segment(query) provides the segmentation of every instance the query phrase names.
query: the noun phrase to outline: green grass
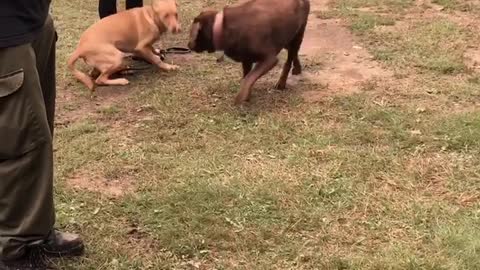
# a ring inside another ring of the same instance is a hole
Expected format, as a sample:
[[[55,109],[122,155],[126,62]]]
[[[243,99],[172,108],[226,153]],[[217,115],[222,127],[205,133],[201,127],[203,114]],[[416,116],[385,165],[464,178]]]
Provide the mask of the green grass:
[[[446,8],[451,8],[455,6],[456,5],[458,5],[458,2],[454,0],[435,0],[431,2],[442,6]]]
[[[356,8],[368,7],[373,8],[386,8],[392,10],[400,10],[408,7],[412,5],[413,1],[411,0],[341,0],[343,1],[338,1],[339,5],[347,7]]]
[[[273,81],[279,74],[279,68],[257,83],[250,103],[241,108],[231,105],[240,85],[241,67],[229,61],[217,64],[213,55],[192,55],[185,59],[175,59],[182,69],[170,74],[149,70],[131,77],[130,88],[114,88],[109,98],[89,99],[87,90],[66,71],[64,65],[81,32],[96,19],[96,1],[90,0],[75,5],[67,1],[55,1],[53,9],[58,29],[59,92],[73,97],[59,104],[58,113],[65,112],[66,124],[57,127],[55,139],[57,227],[83,234],[87,244],[87,255],[79,260],[59,260],[60,269],[457,269],[477,269],[479,262],[480,173],[479,154],[480,116],[475,106],[479,97],[478,76],[465,68],[462,58],[465,48],[472,45],[471,30],[448,20],[418,17],[414,22],[403,19],[413,5],[413,1],[343,1],[333,5],[336,9],[318,14],[322,19],[343,17],[360,41],[385,68],[394,71],[394,76],[364,83],[361,92],[353,94],[330,93],[318,103],[304,102],[302,92],[324,90],[304,82],[286,91],[272,91]],[[209,5],[220,7],[227,1],[179,1],[184,34],[164,37],[165,46],[186,44],[189,24],[200,9]],[[121,196],[113,197],[103,191],[104,185],[131,186]],[[320,59],[308,59],[306,70],[312,73],[323,68]],[[70,180],[82,177],[93,187],[73,189]],[[98,88],[100,98],[108,89]]]
[[[459,151],[470,151],[468,150],[480,151],[480,145],[477,139],[480,134],[480,114],[476,112],[469,113],[460,115],[454,115],[449,117],[443,121],[438,129],[437,134],[443,138],[446,148]]]
[[[337,6],[340,16],[344,17],[350,21],[350,27],[354,33],[364,36],[372,46],[369,48],[376,60],[387,62],[397,68],[415,68],[439,74],[458,74],[466,70],[463,57],[468,45],[473,39],[473,34],[467,29],[447,19],[441,18],[427,19],[413,22],[405,27],[393,27],[389,29],[378,29],[378,26],[394,26],[396,21],[402,21],[403,15],[407,13],[408,3],[401,1],[406,5],[401,5],[401,10],[380,15],[373,12],[368,12],[356,9],[370,6],[369,2],[345,1],[340,2]],[[398,6],[397,4],[386,1],[383,5]]]
[[[436,20],[438,21],[416,25],[411,28],[402,37],[393,37],[393,39],[397,39],[400,43],[401,48],[396,49],[403,52],[399,56],[398,60],[408,65],[413,65],[420,68],[444,74],[453,74],[458,73],[464,70],[465,66],[463,62],[463,54],[466,48],[466,36],[462,29],[453,23],[445,20]]]
[[[480,4],[476,1],[468,1],[446,0],[435,0],[431,2],[433,3],[441,6],[448,11],[452,11],[451,10],[464,12],[471,13],[478,16],[479,13],[480,15]]]
[[[382,16],[375,15],[371,13],[365,12],[360,12],[357,14],[353,15],[352,23],[351,23],[350,27],[353,32],[361,34],[371,30],[378,26],[390,26],[395,24],[395,20],[393,18]]]

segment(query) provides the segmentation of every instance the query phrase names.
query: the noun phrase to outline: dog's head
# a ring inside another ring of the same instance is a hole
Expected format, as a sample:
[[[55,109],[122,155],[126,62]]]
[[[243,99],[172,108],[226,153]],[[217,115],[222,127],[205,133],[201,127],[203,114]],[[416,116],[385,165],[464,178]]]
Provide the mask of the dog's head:
[[[213,28],[217,12],[213,10],[206,10],[201,12],[198,16],[194,18],[190,31],[190,37],[189,41],[188,46],[192,51],[198,52],[202,52],[206,51],[210,53],[215,52],[215,49],[213,37]]]
[[[154,11],[155,21],[160,27],[164,26],[168,32],[174,33],[178,33],[182,30],[180,24],[178,20],[177,5],[176,0],[152,0],[152,6]]]

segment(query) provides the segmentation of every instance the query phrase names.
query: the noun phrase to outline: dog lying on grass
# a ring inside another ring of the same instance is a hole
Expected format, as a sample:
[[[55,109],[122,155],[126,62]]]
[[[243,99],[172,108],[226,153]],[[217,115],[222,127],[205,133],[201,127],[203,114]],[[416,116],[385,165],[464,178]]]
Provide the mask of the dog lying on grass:
[[[104,18],[91,26],[82,34],[78,46],[68,61],[68,66],[76,78],[84,84],[93,92],[96,85],[126,85],[130,82],[124,78],[109,79],[111,75],[119,73],[127,68],[123,60],[126,55],[130,54],[143,59],[157,66],[162,70],[167,71],[176,70],[178,66],[166,64],[161,60],[160,56],[156,54],[153,45],[159,39],[161,35],[168,31],[174,33],[178,33],[181,28],[178,19],[176,0],[153,0],[151,5],[127,10]],[[93,74],[98,73],[93,77],[97,77],[94,82],[91,77],[75,68],[75,63],[80,57],[90,66],[94,68]]]
[[[191,50],[199,53],[206,51],[210,53],[221,51],[227,56],[235,61],[242,63],[243,71],[243,78],[240,91],[236,97],[235,104],[240,104],[250,99],[251,89],[256,81],[272,69],[278,62],[277,56],[283,48],[288,50],[288,57],[276,86],[277,89],[285,89],[288,76],[293,64],[292,75],[301,74],[302,70],[298,55],[306,27],[310,10],[309,0],[254,0],[246,1],[242,0],[239,4],[225,7],[222,11],[206,10],[194,18],[190,31],[190,38],[188,46]]]

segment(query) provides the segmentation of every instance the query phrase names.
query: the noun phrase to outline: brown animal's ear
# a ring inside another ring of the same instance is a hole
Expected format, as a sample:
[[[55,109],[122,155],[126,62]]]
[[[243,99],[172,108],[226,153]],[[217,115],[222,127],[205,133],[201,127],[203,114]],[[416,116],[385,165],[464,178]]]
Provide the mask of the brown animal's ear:
[[[199,33],[201,29],[201,25],[200,22],[196,21],[198,22],[194,22],[191,28],[190,34],[190,38],[189,43],[190,44],[194,47]]]

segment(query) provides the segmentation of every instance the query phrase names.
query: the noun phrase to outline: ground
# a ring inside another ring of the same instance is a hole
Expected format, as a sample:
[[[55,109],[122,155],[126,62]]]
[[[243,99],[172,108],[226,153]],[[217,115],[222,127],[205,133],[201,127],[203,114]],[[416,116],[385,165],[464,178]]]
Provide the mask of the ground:
[[[331,0],[312,0],[312,10],[301,54],[305,74],[290,77],[286,91],[272,89],[280,73],[282,63],[257,83],[250,103],[243,107],[233,107],[233,100],[239,88],[242,67],[230,60],[218,64],[212,54],[169,56],[168,60],[182,67],[179,72],[165,73],[152,69],[129,76],[131,83],[128,87],[100,87],[95,98],[67,71],[65,64],[81,33],[97,19],[96,1],[53,1],[53,12],[59,34],[58,49],[58,100],[55,142],[57,227],[83,235],[87,245],[86,257],[72,261],[56,261],[64,269],[479,269],[480,258],[480,113],[478,109],[480,93],[479,2],[459,0]],[[216,0],[200,1],[178,0],[184,32],[179,35],[167,35],[162,40],[163,46],[186,45],[190,21],[202,8],[223,6],[234,1]]]

